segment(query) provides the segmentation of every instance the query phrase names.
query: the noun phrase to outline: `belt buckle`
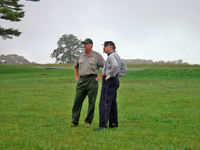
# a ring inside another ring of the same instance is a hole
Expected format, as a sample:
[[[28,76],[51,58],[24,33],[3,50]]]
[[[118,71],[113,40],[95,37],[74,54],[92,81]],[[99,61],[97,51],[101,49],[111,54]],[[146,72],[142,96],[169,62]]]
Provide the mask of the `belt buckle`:
[[[82,78],[84,79],[88,76],[85,75],[83,75]]]

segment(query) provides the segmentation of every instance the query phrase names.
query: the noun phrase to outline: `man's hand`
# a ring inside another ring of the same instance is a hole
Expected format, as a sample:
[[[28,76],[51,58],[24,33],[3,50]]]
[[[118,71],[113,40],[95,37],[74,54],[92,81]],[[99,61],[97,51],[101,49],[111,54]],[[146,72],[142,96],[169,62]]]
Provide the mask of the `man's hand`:
[[[96,81],[100,80],[101,78],[101,76],[97,76],[99,77],[96,77]]]
[[[78,68],[74,68],[75,75],[75,79],[78,83],[79,78],[78,73]]]
[[[107,81],[107,80],[111,78],[108,76],[106,76],[105,80]]]
[[[75,79],[78,83],[79,77],[78,76],[75,76]]]
[[[98,77],[96,77],[96,81],[100,80],[102,77],[102,71]]]

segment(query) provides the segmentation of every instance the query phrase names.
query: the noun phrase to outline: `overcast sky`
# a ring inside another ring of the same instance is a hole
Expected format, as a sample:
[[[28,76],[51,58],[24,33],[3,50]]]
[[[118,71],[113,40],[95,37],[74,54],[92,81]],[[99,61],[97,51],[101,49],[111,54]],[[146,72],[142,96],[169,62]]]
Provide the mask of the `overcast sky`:
[[[42,0],[39,2],[31,2],[23,0],[20,0],[19,3],[24,4],[25,16],[21,22],[16,23],[4,20],[0,20],[0,25],[7,28],[12,27],[18,29],[23,33],[18,37],[11,39],[4,40],[0,37],[0,54],[15,54],[23,56],[31,62],[43,63],[54,63],[55,59],[51,59],[50,55],[57,46],[57,42],[62,35],[67,34],[73,34],[79,39],[91,38],[94,42],[93,49],[101,53],[106,60],[106,54],[103,54],[102,45],[106,40],[112,40],[117,46],[116,50],[122,59],[150,59],[154,61],[164,60],[165,61],[171,61],[180,59],[191,64],[200,64],[200,0],[73,0]]]

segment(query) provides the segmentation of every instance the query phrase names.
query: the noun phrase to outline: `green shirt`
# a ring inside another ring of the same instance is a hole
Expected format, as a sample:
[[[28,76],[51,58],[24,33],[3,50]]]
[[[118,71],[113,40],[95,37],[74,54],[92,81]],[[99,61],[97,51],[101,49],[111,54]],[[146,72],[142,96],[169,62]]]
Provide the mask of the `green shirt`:
[[[92,50],[89,56],[87,56],[85,52],[82,52],[77,59],[74,65],[75,68],[79,69],[79,75],[82,76],[86,75],[97,74],[99,71],[100,67],[103,68],[105,61],[101,54],[97,52]]]

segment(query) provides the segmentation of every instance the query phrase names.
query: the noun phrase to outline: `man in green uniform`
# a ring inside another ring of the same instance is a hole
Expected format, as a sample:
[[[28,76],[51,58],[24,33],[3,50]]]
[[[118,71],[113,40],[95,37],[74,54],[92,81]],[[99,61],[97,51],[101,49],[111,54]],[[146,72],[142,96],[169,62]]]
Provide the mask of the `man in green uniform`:
[[[76,61],[74,65],[75,78],[77,82],[76,91],[73,108],[72,109],[72,120],[70,125],[68,126],[73,127],[74,127],[78,125],[80,115],[83,102],[86,96],[88,96],[88,103],[89,101],[88,107],[88,111],[87,116],[85,120],[85,127],[90,127],[93,120],[95,107],[95,104],[98,91],[98,80],[100,80],[102,76],[102,72],[98,77],[97,74],[101,68],[99,67],[103,68],[105,61],[102,56],[102,55],[97,52],[92,50],[93,45],[93,41],[91,39],[87,38],[82,42],[84,45],[84,49],[85,51],[80,54]]]

